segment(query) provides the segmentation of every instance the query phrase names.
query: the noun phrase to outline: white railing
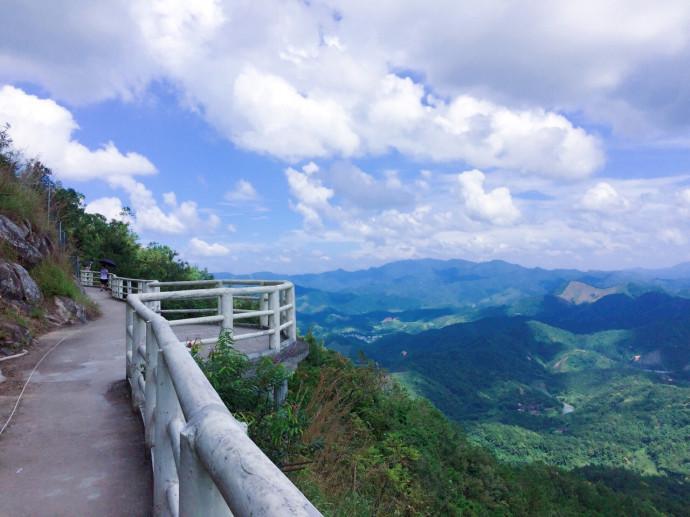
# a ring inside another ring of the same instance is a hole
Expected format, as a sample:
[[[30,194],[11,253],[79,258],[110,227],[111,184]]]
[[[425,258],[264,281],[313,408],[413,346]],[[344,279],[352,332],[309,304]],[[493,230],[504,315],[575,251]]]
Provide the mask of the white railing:
[[[216,313],[204,316],[170,320],[170,325],[219,323],[221,328],[233,331],[236,320],[240,324],[245,323],[247,319],[258,318],[258,331],[233,335],[233,340],[238,341],[268,336],[268,350],[258,355],[272,355],[296,341],[297,329],[294,286],[290,282],[263,280],[240,280],[232,279],[165,282],[151,280],[120,277],[111,273],[109,277],[109,290],[114,298],[125,300],[132,294],[146,294],[148,306],[158,313],[169,314]],[[216,307],[202,308],[162,309],[161,302],[168,300],[208,299],[217,298]],[[85,286],[100,286],[99,271],[80,270],[80,283]],[[258,310],[234,307],[236,300],[249,301],[258,306]],[[217,337],[198,340],[202,345],[217,343]],[[212,289],[231,289],[225,293],[225,303],[222,295]],[[161,288],[168,289],[177,287],[187,289],[178,291],[161,291]]]
[[[216,312],[215,314],[174,320],[169,321],[172,326],[192,324],[218,323],[221,328],[232,332],[234,342],[268,336],[268,354],[274,354],[297,340],[297,328],[294,286],[291,282],[259,280],[203,280],[198,281],[162,282],[152,282],[147,285],[148,293],[141,298],[150,303],[157,303],[158,311],[163,314],[183,314]],[[217,299],[216,307],[197,309],[159,309],[164,300]],[[233,333],[235,326],[245,326],[248,319],[258,320],[257,331],[243,334]],[[256,309],[235,307],[235,301],[250,302]],[[217,337],[199,340],[201,344],[213,344],[218,341]],[[167,289],[177,287],[188,288],[182,291],[160,291],[161,287]],[[211,287],[204,289],[190,289],[195,287]]]
[[[87,269],[80,269],[80,281],[81,285],[91,287],[96,287],[99,285],[98,272]]]
[[[295,287],[289,282],[250,280],[221,280],[178,282],[161,282],[117,277],[113,274],[109,282],[124,280],[125,292],[116,289],[112,296],[126,300],[126,376],[131,390],[133,408],[140,413],[144,423],[146,443],[151,452],[154,486],[154,515],[207,516],[310,516],[321,514],[247,435],[246,426],[233,417],[186,348],[171,329],[173,325],[217,323],[221,329],[231,332],[248,318],[258,320],[259,331],[232,336],[235,341],[262,336],[269,336],[269,354],[276,354],[285,346],[296,341]],[[216,307],[200,309],[160,309],[164,300],[216,299]],[[216,314],[167,321],[162,314],[216,312]],[[98,285],[98,272],[83,270],[80,277],[83,285]],[[235,300],[249,301],[258,308],[235,308]],[[217,342],[217,338],[201,340],[204,344]],[[181,286],[188,290],[160,291]]]
[[[113,297],[121,300],[125,300],[128,294],[132,294],[148,292],[148,285],[155,281],[150,280],[120,277],[114,274],[109,273],[108,287]],[[84,269],[80,271],[80,279],[81,285],[92,287],[100,287],[100,272]]]
[[[205,516],[227,515],[244,516],[302,516],[321,515],[318,511],[281,471],[264,454],[246,434],[246,427],[232,416],[195,361],[173,332],[169,322],[147,305],[153,301],[191,298],[193,294],[221,298],[223,328],[233,324],[232,302],[233,296],[248,293],[268,293],[276,301],[278,289],[292,288],[284,283],[274,286],[206,289],[203,293],[183,291],[131,295],[127,298],[126,327],[127,359],[127,376],[132,392],[132,405],[140,411],[144,422],[146,443],[151,449],[154,476],[154,515]],[[279,318],[278,308],[268,318]]]

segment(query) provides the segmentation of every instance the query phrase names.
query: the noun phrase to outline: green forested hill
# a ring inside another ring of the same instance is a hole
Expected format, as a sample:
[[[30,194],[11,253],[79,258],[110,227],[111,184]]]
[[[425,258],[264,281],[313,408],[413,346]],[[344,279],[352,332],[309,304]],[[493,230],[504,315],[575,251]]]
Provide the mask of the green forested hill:
[[[298,286],[301,327],[326,338],[327,346],[361,361],[363,354],[388,370],[413,396],[426,398],[465,429],[471,441],[494,452],[499,459],[513,464],[545,463],[569,469],[618,489],[678,501],[690,508],[690,492],[681,482],[690,478],[690,309],[688,270],[685,265],[658,271],[580,272],[572,270],[551,271],[525,268],[502,262],[426,261],[403,261],[359,272],[342,271],[292,277]],[[559,296],[568,287],[583,294],[573,303]]]
[[[400,333],[387,336],[369,344],[359,343],[351,348],[355,356],[358,349],[393,372],[412,392],[428,398],[446,414],[463,424],[474,441],[495,451],[499,458],[515,462],[541,461],[569,468],[597,465],[623,467],[642,474],[688,477],[690,473],[690,301],[665,295],[651,294],[635,299],[615,294],[585,307],[564,303],[559,300],[545,300],[545,310],[533,317],[494,317],[411,335]],[[555,322],[571,329],[558,328]],[[578,327],[584,332],[570,332]]]
[[[578,516],[583,515],[619,516],[684,515],[684,495],[690,487],[682,481],[663,478],[643,478],[633,473],[602,468],[574,473],[540,463],[519,465],[498,461],[487,450],[472,443],[458,425],[451,422],[427,401],[413,399],[383,371],[368,363],[357,366],[342,356],[326,349],[308,334],[310,353],[291,378],[287,403],[277,410],[265,396],[266,389],[283,381],[280,368],[267,359],[257,370],[258,377],[244,376],[248,364],[228,349],[221,348],[200,363],[232,412],[249,423],[249,434],[293,480],[311,501],[327,516],[458,515]]]

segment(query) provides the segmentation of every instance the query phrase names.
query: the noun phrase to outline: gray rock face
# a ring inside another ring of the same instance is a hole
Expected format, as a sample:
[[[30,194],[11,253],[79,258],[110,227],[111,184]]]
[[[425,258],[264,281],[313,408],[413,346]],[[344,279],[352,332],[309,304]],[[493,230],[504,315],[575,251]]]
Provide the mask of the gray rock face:
[[[33,337],[29,330],[16,322],[8,320],[0,321],[0,357],[13,354],[32,343]]]
[[[0,297],[7,299],[35,304],[40,302],[42,298],[41,292],[37,284],[31,277],[25,268],[19,264],[0,260]]]
[[[3,215],[0,215],[0,242],[3,242],[11,248],[17,255],[17,260],[28,266],[33,266],[39,263],[52,250],[52,244],[48,238],[42,237],[33,232],[29,223],[18,224]]]
[[[86,322],[86,316],[84,307],[69,298],[60,296],[53,297],[53,305],[46,318],[52,323],[58,325],[63,325],[72,324],[78,322]]]

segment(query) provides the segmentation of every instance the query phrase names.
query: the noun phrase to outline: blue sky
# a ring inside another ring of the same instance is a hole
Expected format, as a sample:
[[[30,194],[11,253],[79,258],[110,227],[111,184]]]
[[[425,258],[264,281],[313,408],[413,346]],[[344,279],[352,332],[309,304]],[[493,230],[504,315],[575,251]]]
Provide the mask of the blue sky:
[[[690,4],[684,1],[623,1],[439,2],[433,10],[421,2],[342,2],[118,1],[105,4],[74,0],[57,5],[32,0],[10,2],[4,9],[7,30],[0,36],[0,122],[11,123],[10,134],[26,155],[40,157],[62,182],[86,194],[87,210],[118,218],[122,205],[134,209],[132,224],[144,243],[157,240],[175,247],[184,258],[215,271],[256,271],[299,272],[361,268],[398,259],[428,257],[479,260],[502,259],[527,265],[588,268],[657,267],[690,260],[690,97],[686,71],[690,50]]]

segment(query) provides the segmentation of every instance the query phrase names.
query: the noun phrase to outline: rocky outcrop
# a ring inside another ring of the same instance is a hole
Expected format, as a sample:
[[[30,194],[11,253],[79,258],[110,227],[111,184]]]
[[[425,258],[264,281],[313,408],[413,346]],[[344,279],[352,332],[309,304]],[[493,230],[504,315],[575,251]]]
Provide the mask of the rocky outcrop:
[[[28,272],[43,261],[51,261],[54,250],[52,242],[48,236],[34,230],[28,221],[12,219],[0,214],[0,356],[11,354],[22,348],[30,345],[36,335],[54,326],[59,326],[86,321],[85,307],[66,297],[55,296],[45,301],[40,288]]]
[[[11,355],[32,343],[33,339],[32,332],[25,326],[17,322],[10,319],[0,318],[0,357]]]
[[[60,296],[53,297],[46,320],[54,324],[60,326],[86,321],[85,307],[69,298]]]
[[[27,303],[33,305],[40,303],[42,299],[42,294],[37,284],[31,277],[25,268],[19,264],[0,260],[0,298],[11,301]]]
[[[35,266],[52,251],[53,245],[49,238],[41,235],[33,231],[29,222],[20,223],[16,223],[4,215],[0,215],[0,241],[16,255],[17,261],[29,267]]]

